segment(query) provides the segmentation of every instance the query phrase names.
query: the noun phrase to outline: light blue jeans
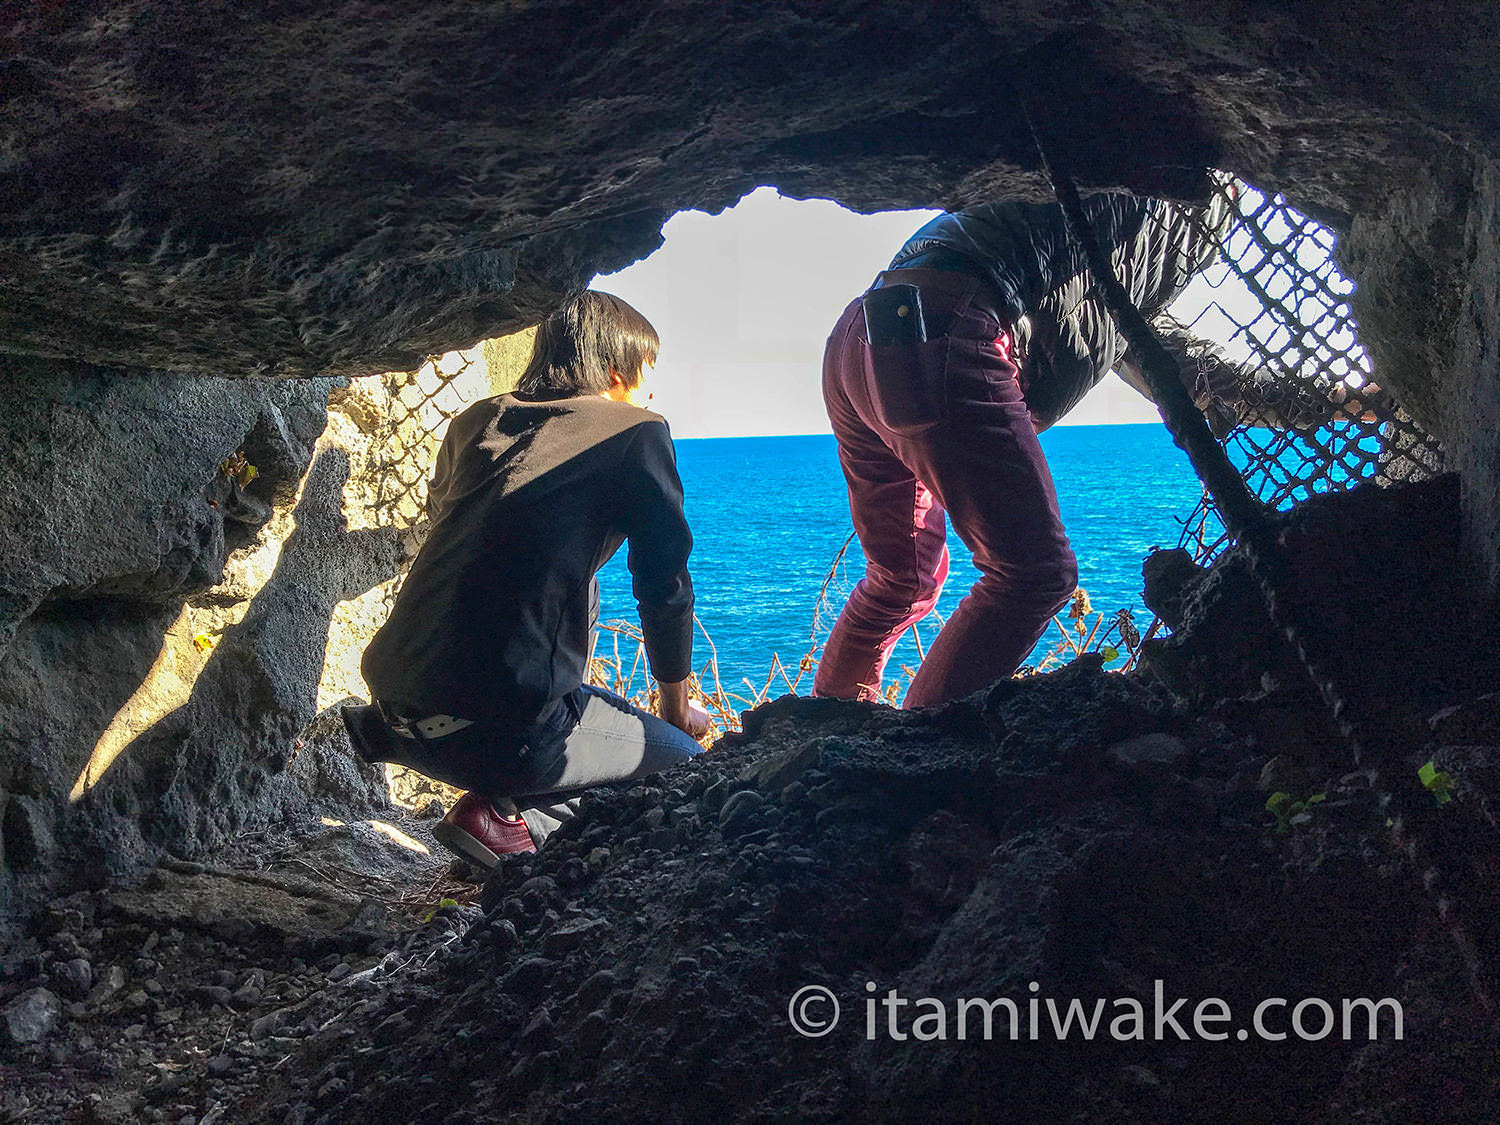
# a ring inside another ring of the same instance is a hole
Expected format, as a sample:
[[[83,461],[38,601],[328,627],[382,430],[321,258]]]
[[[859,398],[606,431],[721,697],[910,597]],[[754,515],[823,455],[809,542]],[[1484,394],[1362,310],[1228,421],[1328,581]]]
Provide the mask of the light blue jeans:
[[[523,755],[514,777],[496,796],[510,798],[539,846],[561,823],[575,815],[579,791],[601,785],[631,781],[686,762],[704,749],[695,739],[667,721],[643,711],[604,689],[585,685],[559,700],[540,718],[532,730],[542,737],[527,738],[529,752]]]

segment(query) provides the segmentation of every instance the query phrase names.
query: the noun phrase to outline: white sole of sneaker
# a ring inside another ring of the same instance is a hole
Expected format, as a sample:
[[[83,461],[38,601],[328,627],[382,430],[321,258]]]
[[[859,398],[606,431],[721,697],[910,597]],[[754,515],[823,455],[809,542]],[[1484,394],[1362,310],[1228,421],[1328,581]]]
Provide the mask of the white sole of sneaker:
[[[464,859],[478,864],[487,869],[493,869],[500,861],[500,856],[484,845],[481,841],[454,825],[440,822],[432,830],[433,837],[445,847]]]

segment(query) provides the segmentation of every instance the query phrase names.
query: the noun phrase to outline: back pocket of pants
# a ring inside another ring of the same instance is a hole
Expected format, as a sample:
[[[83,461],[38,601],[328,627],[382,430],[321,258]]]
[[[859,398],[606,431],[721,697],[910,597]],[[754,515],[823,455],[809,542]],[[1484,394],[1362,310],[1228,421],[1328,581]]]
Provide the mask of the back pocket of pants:
[[[869,400],[877,422],[897,434],[916,434],[932,428],[946,419],[946,380],[949,338],[945,335],[914,345],[869,348],[870,370]]]

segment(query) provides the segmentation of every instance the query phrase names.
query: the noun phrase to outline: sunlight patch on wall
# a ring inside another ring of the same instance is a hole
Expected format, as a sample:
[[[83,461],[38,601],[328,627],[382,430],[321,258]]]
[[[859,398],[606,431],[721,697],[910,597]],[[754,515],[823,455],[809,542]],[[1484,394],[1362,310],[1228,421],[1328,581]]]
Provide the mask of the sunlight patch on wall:
[[[70,791],[69,802],[77,802],[104,776],[126,748],[163,718],[187,702],[197,678],[208,659],[208,649],[198,637],[191,608],[185,605],[164,636],[160,651],[140,685],[115,715],[102,734]]]

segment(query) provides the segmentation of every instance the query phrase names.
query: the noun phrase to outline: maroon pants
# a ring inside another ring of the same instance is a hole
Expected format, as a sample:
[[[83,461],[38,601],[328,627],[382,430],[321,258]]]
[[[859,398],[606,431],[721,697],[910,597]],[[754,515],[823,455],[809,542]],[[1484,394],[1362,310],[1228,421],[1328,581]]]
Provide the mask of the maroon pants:
[[[906,707],[929,706],[964,696],[1014,672],[1076,587],[1077,566],[1060,519],[1054,488],[1011,357],[1011,338],[993,317],[970,306],[977,283],[959,274],[913,269],[882,273],[882,283],[918,285],[930,335],[942,332],[921,345],[874,349],[867,344],[860,300],[847,307],[829,339],[824,360],[823,391],[848,489],[852,519],[868,564],[829,636],[814,681],[818,696],[879,700],[883,668],[900,635],[933,609],[948,571],[945,516],[971,551],[981,577],[959,604],[929,649],[906,695]]]

